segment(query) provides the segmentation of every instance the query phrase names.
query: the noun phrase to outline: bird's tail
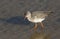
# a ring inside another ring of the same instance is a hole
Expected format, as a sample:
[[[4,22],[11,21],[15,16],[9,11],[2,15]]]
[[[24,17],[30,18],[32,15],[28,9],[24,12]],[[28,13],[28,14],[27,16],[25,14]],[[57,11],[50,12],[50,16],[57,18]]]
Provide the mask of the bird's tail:
[[[48,11],[47,14],[50,15],[54,13],[53,11]]]

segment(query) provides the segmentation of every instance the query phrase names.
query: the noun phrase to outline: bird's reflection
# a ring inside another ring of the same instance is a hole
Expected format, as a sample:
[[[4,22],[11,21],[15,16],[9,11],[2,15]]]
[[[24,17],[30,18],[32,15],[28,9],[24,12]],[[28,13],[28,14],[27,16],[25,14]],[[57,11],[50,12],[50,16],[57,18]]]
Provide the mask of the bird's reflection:
[[[30,37],[30,39],[50,39],[50,35],[45,34],[47,33],[41,32],[33,32]]]

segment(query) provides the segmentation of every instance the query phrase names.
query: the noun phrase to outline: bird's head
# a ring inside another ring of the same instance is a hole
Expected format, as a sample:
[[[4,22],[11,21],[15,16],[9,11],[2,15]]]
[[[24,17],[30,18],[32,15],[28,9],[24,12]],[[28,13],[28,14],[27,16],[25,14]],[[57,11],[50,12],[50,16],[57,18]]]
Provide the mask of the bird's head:
[[[30,11],[26,11],[28,12],[24,14],[25,19],[31,17],[31,12]]]

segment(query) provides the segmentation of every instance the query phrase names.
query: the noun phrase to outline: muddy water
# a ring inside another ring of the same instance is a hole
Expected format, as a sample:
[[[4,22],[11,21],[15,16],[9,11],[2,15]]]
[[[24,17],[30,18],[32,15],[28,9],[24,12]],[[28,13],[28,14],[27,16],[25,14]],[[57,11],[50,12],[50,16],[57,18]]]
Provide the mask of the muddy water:
[[[52,35],[48,34],[44,33],[46,32],[33,32],[30,37],[30,39],[50,39],[50,36]]]

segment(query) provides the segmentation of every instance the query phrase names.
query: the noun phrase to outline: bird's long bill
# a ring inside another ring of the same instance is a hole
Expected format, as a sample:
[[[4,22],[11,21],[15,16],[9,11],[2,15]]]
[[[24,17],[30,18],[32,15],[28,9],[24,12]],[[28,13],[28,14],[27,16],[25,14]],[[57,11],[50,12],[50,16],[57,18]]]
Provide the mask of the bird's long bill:
[[[24,21],[26,18],[28,17],[24,17]]]
[[[26,13],[24,13],[24,21],[26,18]]]

